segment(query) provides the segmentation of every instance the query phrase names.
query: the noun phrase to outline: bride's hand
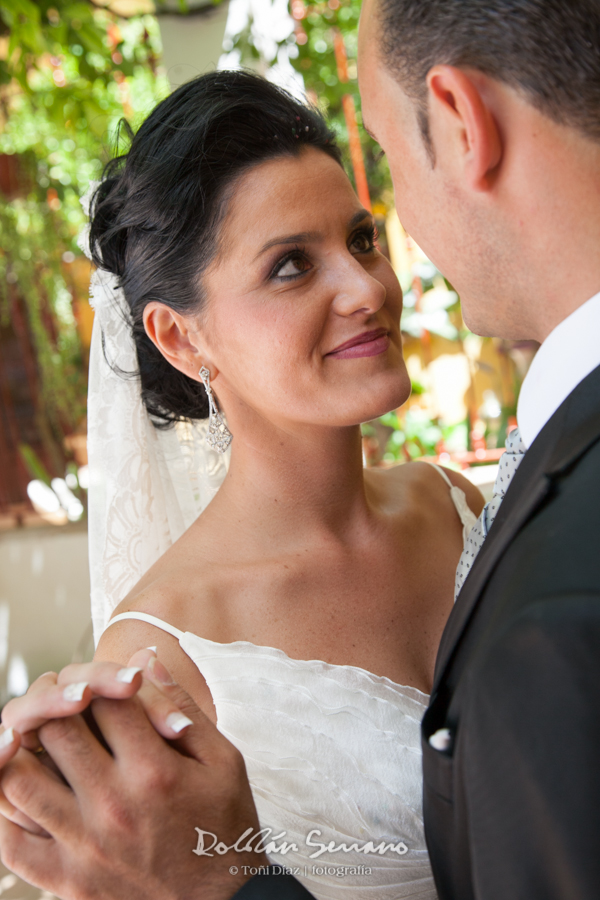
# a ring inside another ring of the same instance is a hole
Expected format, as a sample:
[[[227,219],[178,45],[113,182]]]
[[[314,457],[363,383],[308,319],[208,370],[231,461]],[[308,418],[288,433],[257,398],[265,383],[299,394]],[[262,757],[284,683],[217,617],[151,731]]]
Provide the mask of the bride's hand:
[[[67,665],[60,673],[48,672],[33,682],[25,695],[9,700],[2,712],[2,731],[0,737],[0,769],[14,756],[20,746],[32,751],[40,747],[38,729],[49,720],[71,716],[84,711],[96,697],[127,699],[138,693],[149,719],[160,734],[169,739],[177,735],[178,731],[172,727],[181,709],[173,699],[172,690],[169,698],[166,694],[173,683],[166,669],[158,660],[154,652],[149,648],[135,652],[126,668],[116,663],[103,661]],[[184,691],[179,703],[193,702]]]
[[[106,661],[67,665],[60,673],[50,672],[44,674],[31,684],[26,694],[8,701],[2,712],[2,726],[0,732],[0,770],[20,751],[27,750],[36,754],[39,762],[51,771],[64,783],[62,775],[49,754],[45,752],[37,731],[49,720],[83,714],[88,724],[102,743],[102,738],[88,709],[93,699],[99,697],[126,699],[138,694],[146,713],[156,730],[165,738],[172,739],[179,734],[172,726],[181,722],[181,711],[191,699],[183,690],[178,705],[173,698],[173,683],[166,669],[158,660],[154,652],[149,648],[135,652],[126,667]],[[10,803],[0,789],[0,813],[33,834],[45,834],[43,829]],[[170,690],[171,698],[165,695]]]

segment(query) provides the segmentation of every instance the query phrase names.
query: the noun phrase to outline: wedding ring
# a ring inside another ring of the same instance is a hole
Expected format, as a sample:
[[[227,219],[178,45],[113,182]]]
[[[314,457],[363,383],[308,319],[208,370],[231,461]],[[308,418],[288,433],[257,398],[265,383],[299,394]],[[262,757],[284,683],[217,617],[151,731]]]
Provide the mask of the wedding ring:
[[[39,756],[43,755],[47,753],[46,749],[40,744],[36,749],[32,751],[34,754]]]

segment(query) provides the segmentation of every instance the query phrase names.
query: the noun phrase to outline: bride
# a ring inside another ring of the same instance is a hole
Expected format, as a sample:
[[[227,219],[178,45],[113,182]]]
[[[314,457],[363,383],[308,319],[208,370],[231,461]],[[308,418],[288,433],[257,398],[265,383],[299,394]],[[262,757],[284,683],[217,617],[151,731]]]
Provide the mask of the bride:
[[[180,88],[156,108],[137,133],[127,154],[111,163],[91,202],[90,248],[99,269],[95,291],[104,352],[90,385],[90,451],[102,476],[91,503],[103,513],[91,522],[94,622],[99,641],[95,659],[125,663],[138,648],[151,644],[174,677],[243,755],[262,827],[286,836],[287,852],[269,854],[272,861],[302,868],[298,877],[317,898],[435,898],[422,827],[419,724],[427,702],[438,643],[453,602],[455,572],[465,536],[483,505],[478,491],[464,477],[421,462],[374,471],[363,468],[360,425],[402,405],[411,393],[400,337],[401,289],[388,260],[379,252],[373,216],[362,208],[342,167],[334,137],[318,113],[257,76],[240,71],[205,75]],[[133,340],[140,379],[132,378],[125,349]],[[359,849],[368,842],[395,846],[369,856]],[[332,841],[355,849],[318,851]]]

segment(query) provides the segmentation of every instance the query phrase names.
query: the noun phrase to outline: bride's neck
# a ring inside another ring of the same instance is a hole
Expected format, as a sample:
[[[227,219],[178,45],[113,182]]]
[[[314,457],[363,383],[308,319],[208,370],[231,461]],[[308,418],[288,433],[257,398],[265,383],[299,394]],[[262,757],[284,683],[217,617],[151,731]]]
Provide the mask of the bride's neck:
[[[222,513],[230,522],[237,521],[243,531],[248,528],[284,542],[307,532],[329,532],[341,536],[368,513],[364,479],[361,436],[359,425],[344,428],[302,427],[291,431],[278,428],[266,429],[260,433],[238,434],[234,437],[230,468],[224,483],[213,503],[215,514]]]

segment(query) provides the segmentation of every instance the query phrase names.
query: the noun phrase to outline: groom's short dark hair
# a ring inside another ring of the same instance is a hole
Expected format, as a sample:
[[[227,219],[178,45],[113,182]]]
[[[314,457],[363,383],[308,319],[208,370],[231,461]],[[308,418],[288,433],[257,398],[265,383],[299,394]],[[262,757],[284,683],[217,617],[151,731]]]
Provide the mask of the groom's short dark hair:
[[[592,139],[600,141],[600,0],[377,0],[383,58],[408,93],[417,101],[424,137],[429,138],[426,104],[426,74],[435,64],[442,64],[474,68],[522,92],[532,105],[555,121],[577,128]]]

